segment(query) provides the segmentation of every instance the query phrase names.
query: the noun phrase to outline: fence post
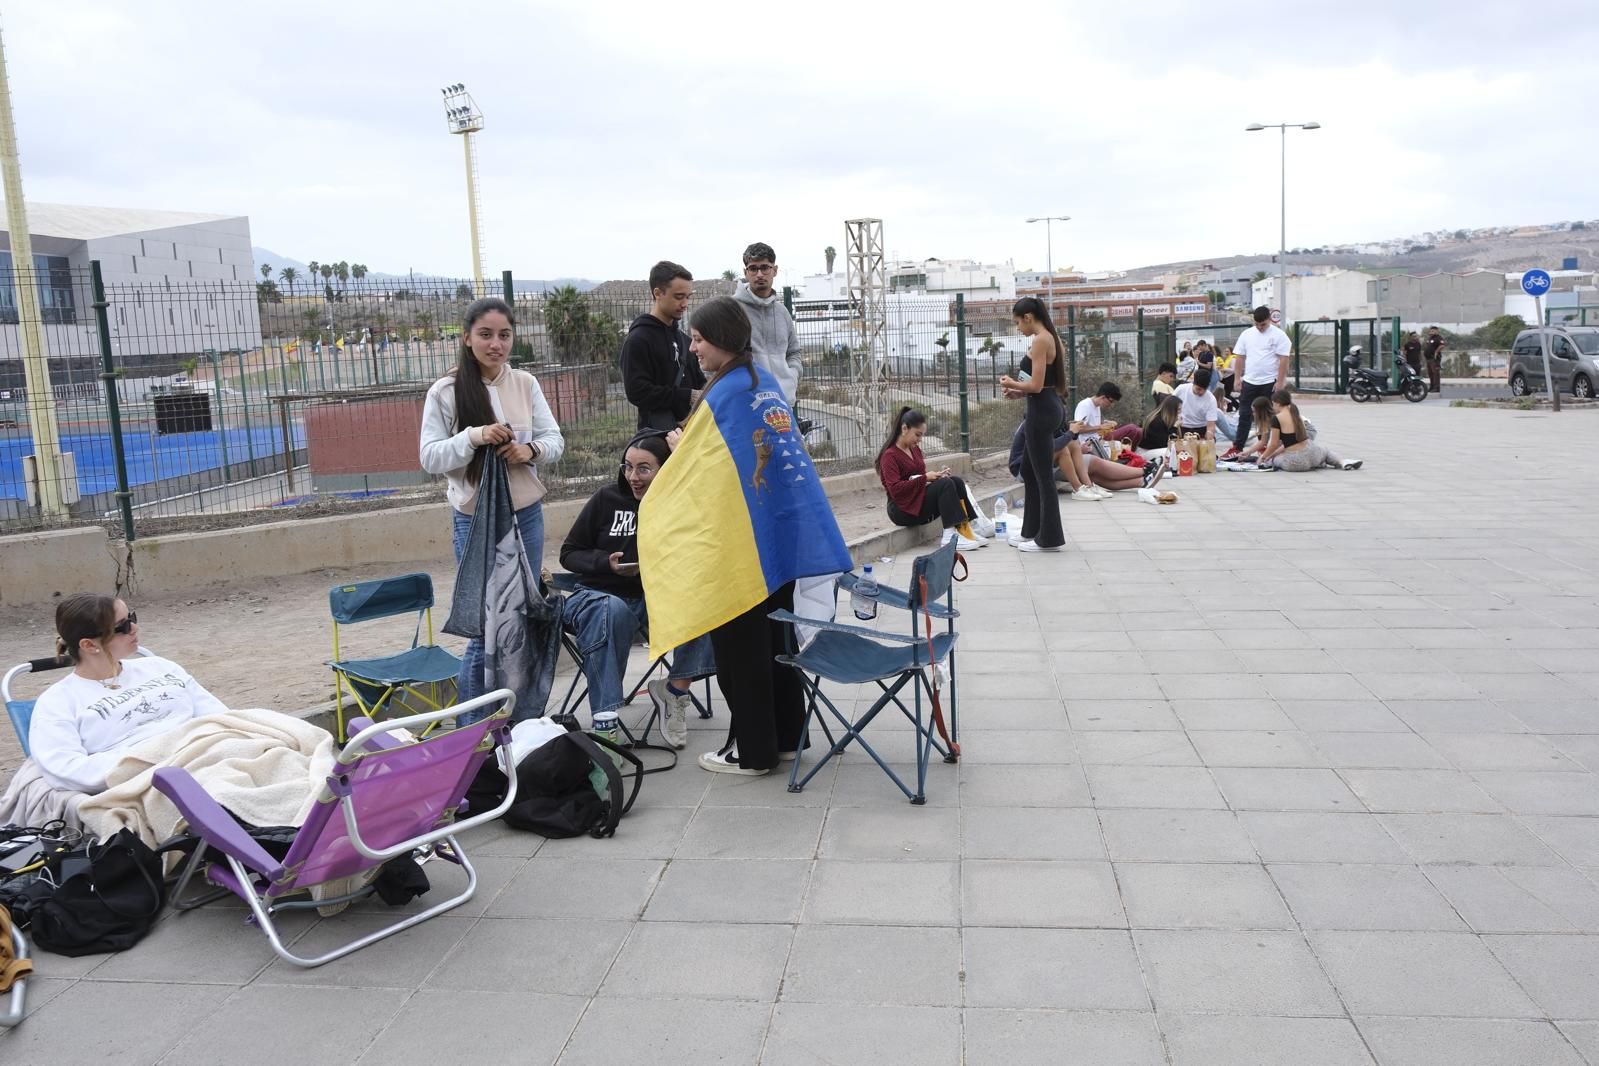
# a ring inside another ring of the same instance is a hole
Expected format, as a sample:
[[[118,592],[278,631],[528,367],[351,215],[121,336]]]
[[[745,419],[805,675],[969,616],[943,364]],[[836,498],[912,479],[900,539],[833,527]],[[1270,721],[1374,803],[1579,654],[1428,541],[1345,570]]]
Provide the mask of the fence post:
[[[791,317],[793,313],[793,289],[789,286],[784,286],[782,293],[783,301],[785,308]]]
[[[1077,356],[1076,320],[1075,305],[1068,305],[1068,339],[1067,344],[1069,368],[1069,384],[1073,400],[1078,399]]]
[[[959,385],[959,401],[961,450],[969,455],[971,450],[969,416],[967,374],[967,327],[964,304],[964,293],[956,293],[955,300]]]
[[[90,263],[93,297],[101,359],[100,379],[105,389],[107,411],[117,487],[115,492],[126,541],[131,542],[136,538],[131,504],[131,498],[121,426],[119,397],[116,385],[117,377],[113,361],[108,313],[109,304],[105,292],[100,261],[94,260]]]
[[[1141,390],[1144,369],[1145,355],[1145,319],[1143,307],[1139,307],[1136,313],[1136,370],[1135,377]],[[1136,409],[1142,414],[1142,402],[1140,399],[1136,405]]]
[[[250,414],[249,400],[247,387],[244,351],[240,349],[235,349],[239,359],[239,387],[244,415],[244,419],[249,467],[248,477],[253,477],[255,473],[255,457],[253,439],[253,425]]]
[[[507,304],[511,305],[514,309],[515,305],[514,300],[514,288],[513,275],[511,270],[504,270],[501,277],[503,297]]]

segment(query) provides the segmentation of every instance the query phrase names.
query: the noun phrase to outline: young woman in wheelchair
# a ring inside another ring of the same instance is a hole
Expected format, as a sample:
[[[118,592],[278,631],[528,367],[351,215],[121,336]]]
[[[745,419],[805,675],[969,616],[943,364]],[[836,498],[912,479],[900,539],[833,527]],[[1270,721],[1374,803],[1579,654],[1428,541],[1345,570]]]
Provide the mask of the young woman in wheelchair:
[[[565,600],[564,623],[575,632],[592,711],[596,714],[622,706],[625,668],[636,635],[647,628],[647,611],[639,571],[636,539],[638,506],[670,452],[663,431],[644,431],[626,446],[617,480],[594,494],[579,513],[560,550],[560,565],[577,577],[579,587]],[[690,682],[717,672],[708,635],[673,650],[668,678],[649,681],[646,691],[661,714],[663,735],[671,746],[681,750],[687,743],[687,713]]]

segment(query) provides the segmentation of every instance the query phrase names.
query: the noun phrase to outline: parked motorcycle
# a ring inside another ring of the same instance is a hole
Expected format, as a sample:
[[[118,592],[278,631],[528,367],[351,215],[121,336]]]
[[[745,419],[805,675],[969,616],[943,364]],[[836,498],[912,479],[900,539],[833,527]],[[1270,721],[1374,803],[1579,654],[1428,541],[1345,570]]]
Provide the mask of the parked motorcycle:
[[[1380,402],[1384,396],[1401,395],[1411,403],[1419,403],[1428,396],[1428,382],[1400,355],[1395,354],[1393,362],[1399,376],[1399,387],[1394,389],[1390,373],[1363,365],[1363,348],[1357,345],[1352,347],[1342,361],[1348,372],[1348,395],[1357,402],[1362,403],[1375,399]]]

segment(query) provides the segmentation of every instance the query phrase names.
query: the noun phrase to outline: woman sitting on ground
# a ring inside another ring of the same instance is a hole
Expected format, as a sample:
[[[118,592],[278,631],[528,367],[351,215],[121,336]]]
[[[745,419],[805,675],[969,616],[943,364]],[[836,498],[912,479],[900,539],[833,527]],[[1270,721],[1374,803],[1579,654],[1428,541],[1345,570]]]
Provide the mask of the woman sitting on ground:
[[[1147,458],[1164,455],[1172,438],[1180,436],[1179,420],[1182,402],[1172,393],[1162,397],[1159,403],[1143,423],[1140,452]]]
[[[1342,460],[1319,442],[1312,439],[1289,390],[1278,390],[1271,395],[1269,429],[1266,443],[1260,454],[1260,463],[1281,471],[1307,472],[1324,466],[1349,470],[1360,469],[1362,460]]]
[[[888,496],[887,513],[893,524],[905,527],[918,527],[939,518],[944,526],[940,546],[955,538],[961,550],[973,550],[988,544],[988,538],[970,539],[960,533],[960,527],[969,521],[966,484],[948,468],[929,473],[919,445],[926,432],[926,416],[909,406],[900,409],[877,459],[878,474]]]
[[[565,601],[562,620],[576,633],[591,711],[596,714],[622,707],[625,668],[636,634],[647,627],[647,614],[636,543],[638,505],[670,454],[664,432],[644,431],[626,446],[616,482],[597,491],[583,507],[560,549],[560,565],[578,577],[578,588]],[[682,749],[687,743],[687,712],[690,682],[716,673],[710,638],[703,636],[673,650],[668,678],[651,680],[645,688],[661,714],[663,736],[672,747]]]
[[[229,709],[177,664],[162,658],[138,655],[138,619],[121,598],[82,592],[63,599],[56,608],[57,654],[73,663],[72,672],[48,688],[35,702],[29,730],[29,749],[45,780],[57,789],[93,794],[105,790],[109,771],[129,748],[204,715],[225,712]]]

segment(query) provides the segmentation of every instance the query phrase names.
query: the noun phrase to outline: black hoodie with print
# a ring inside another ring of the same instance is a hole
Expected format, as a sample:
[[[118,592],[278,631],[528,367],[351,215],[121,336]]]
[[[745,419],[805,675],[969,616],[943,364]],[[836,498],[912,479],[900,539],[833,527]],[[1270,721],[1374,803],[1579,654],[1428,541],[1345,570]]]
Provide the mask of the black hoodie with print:
[[[689,337],[673,323],[664,323],[652,313],[644,313],[633,321],[622,344],[619,359],[626,397],[638,410],[638,428],[671,429],[688,416],[693,390],[702,389],[706,380],[689,348]]]

